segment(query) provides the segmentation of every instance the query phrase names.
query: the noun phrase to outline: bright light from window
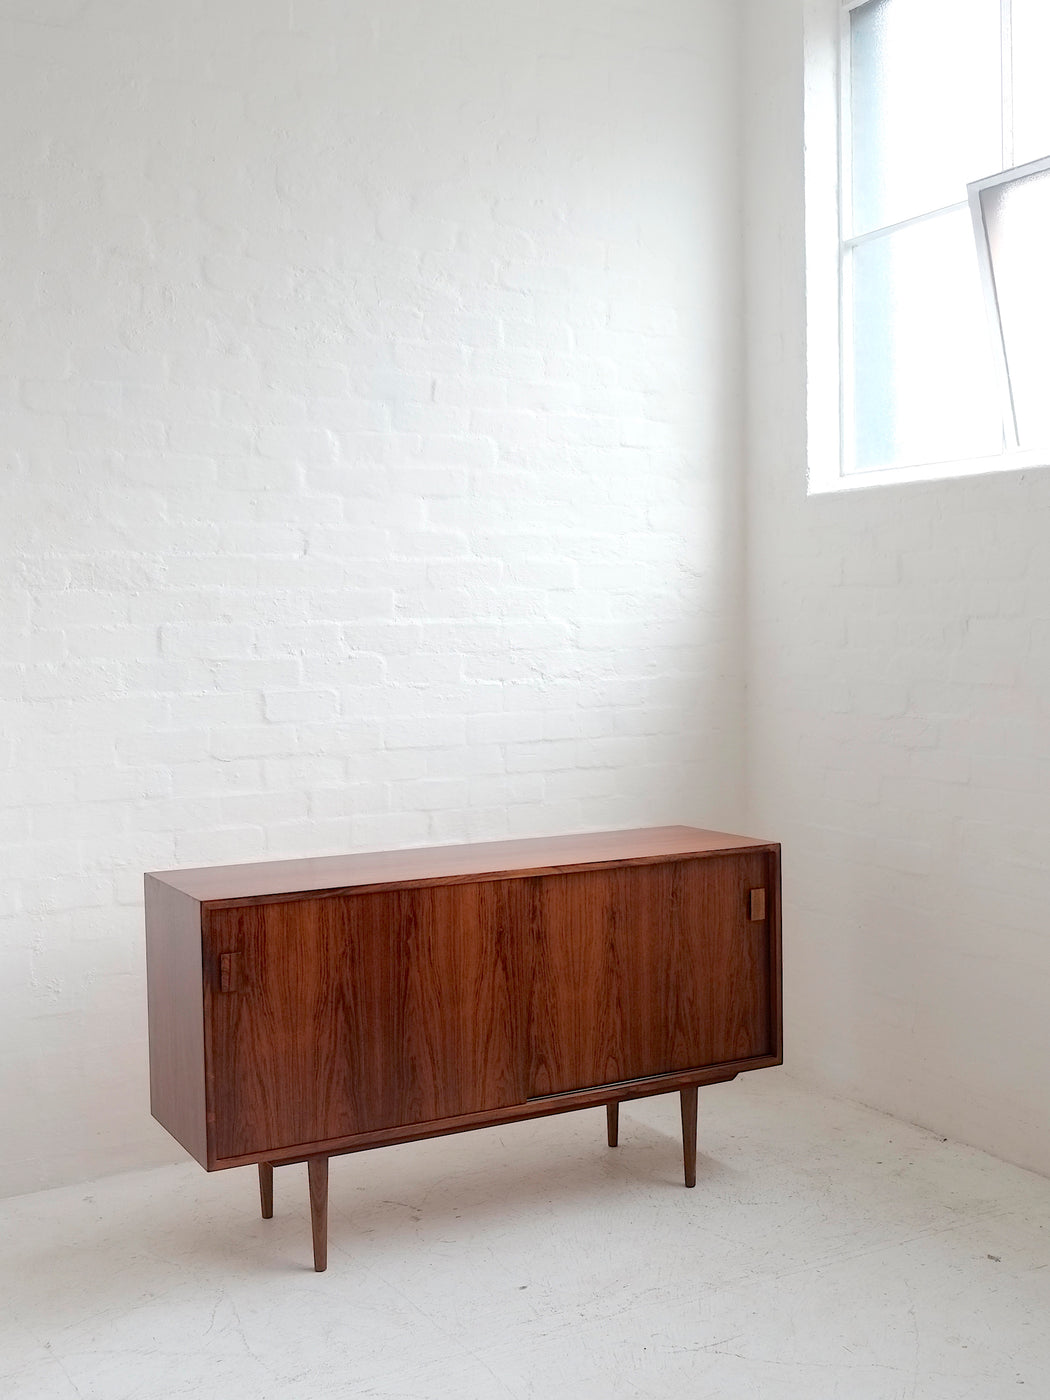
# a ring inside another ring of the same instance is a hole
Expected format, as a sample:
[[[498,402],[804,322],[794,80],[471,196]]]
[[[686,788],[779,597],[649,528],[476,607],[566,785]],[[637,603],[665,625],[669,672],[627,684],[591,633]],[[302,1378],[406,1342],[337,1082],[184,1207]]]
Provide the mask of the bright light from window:
[[[1050,0],[842,0],[847,13],[841,206],[841,470],[847,473],[999,458],[1005,448],[1050,446],[1050,167],[1004,183],[999,177],[1022,154],[1030,163],[1050,153]],[[973,225],[967,214],[967,188],[981,188]],[[997,328],[989,337],[987,305]]]
[[[1001,452],[1004,441],[969,215],[965,209],[951,211],[858,245],[852,257],[854,349],[851,391],[855,469],[874,469],[902,461],[929,462]]]
[[[1047,76],[1050,65],[1050,0],[1011,0],[1011,42],[1013,151],[1009,153],[1007,164],[1014,165],[1028,163],[1050,154],[1050,99]]]
[[[966,181],[1001,167],[1000,0],[872,0],[852,12],[851,58],[852,128],[852,235],[856,235],[964,201]]]
[[[984,237],[987,252],[988,302],[994,330],[1000,333],[1008,387],[1006,411],[1016,429],[1017,445],[1023,448],[1050,445],[1050,163],[1038,162],[1043,168],[980,182],[975,187],[977,237]]]

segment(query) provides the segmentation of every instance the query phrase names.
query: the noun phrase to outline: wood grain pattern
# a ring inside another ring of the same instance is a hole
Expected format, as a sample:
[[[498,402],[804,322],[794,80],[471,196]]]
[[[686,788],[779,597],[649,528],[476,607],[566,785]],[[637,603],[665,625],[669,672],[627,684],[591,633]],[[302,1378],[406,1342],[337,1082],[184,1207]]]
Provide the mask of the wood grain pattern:
[[[531,1100],[519,1105],[422,1123],[402,1125],[350,1137],[317,1141],[265,1153],[275,1166],[305,1161],[311,1156],[323,1153],[331,1157],[435,1137],[499,1126],[545,1116],[600,1106],[609,1102],[612,1091],[619,1102],[673,1092],[691,1084],[702,1086],[731,1081],[741,1072],[779,1064],[779,1059],[771,1055],[706,1069],[656,1077],[620,1085],[609,1085]],[[211,1160],[209,1170],[221,1170],[258,1163],[262,1154],[251,1153],[238,1157]]]
[[[684,826],[666,827],[418,849],[155,872],[152,877],[203,902],[215,905],[301,897],[305,892],[335,894],[392,885],[404,888],[427,884],[443,884],[482,879],[518,878],[571,868],[659,861],[686,855],[769,847],[770,843],[751,838]]]
[[[273,1219],[273,1165],[268,1162],[260,1162],[258,1166],[260,1195],[261,1214],[263,1219]]]
[[[457,885],[209,911],[206,918],[205,954],[206,1016],[213,1160],[502,1107],[525,1100],[525,975],[522,940],[516,936],[516,884]],[[238,991],[221,992],[222,959],[236,952]]]
[[[621,1082],[770,1053],[769,1007],[771,952],[767,923],[750,920],[750,889],[768,873],[767,855],[759,852],[569,874],[527,881],[533,904],[530,921],[536,940],[529,1015],[529,1097],[548,1095],[599,1084]]]
[[[605,1104],[609,1145],[618,1143],[619,1101],[676,1090],[681,1093],[685,1184],[695,1184],[697,1087],[782,1061],[780,847],[685,827],[530,841],[147,876],[147,949],[150,991],[151,1087],[155,1114],[210,1170],[258,1162],[261,1210],[273,1215],[273,1165],[308,1161],[315,1268],[327,1267],[328,1157]]]
[[[329,1160],[326,1156],[308,1160],[308,1172],[314,1266],[315,1272],[324,1272],[327,1267],[327,1240]]]
[[[771,967],[768,1012],[768,1037],[772,1052],[778,1064],[783,1063],[783,995],[781,853],[780,845],[776,845],[766,854],[767,870],[767,930],[769,939]]]
[[[200,1164],[208,1166],[205,1091],[205,1057],[202,1000],[201,916],[195,899],[147,875],[144,884],[151,1113]]]
[[[681,1089],[681,1110],[683,1141],[683,1153],[685,1186],[690,1189],[696,1186],[696,1176],[697,1123],[698,1111],[698,1090],[696,1085]]]

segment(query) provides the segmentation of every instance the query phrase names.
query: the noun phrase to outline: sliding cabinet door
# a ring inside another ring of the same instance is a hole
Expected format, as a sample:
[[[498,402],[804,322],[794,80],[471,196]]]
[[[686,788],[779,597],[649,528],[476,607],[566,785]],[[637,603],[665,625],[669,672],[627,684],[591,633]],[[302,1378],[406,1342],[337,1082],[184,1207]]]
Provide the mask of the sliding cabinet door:
[[[534,1097],[713,1065],[774,1053],[771,916],[774,906],[774,858],[766,851],[545,877],[531,881],[534,971],[530,1015],[529,1095]],[[750,917],[763,906],[750,902],[751,890],[767,890],[762,917]]]
[[[316,898],[209,911],[205,939],[206,1022],[213,1160],[507,1106],[526,1098],[525,985],[516,932],[517,882],[507,881]]]

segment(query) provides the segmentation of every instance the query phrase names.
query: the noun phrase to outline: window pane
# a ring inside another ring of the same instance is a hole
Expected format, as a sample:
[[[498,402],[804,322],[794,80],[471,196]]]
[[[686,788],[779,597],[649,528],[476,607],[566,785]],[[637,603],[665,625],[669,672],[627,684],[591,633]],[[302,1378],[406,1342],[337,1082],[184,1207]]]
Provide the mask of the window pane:
[[[1001,0],[872,0],[851,14],[851,45],[853,233],[860,233],[966,200],[966,184],[1002,169],[1001,88]]]
[[[1050,341],[1046,332],[1050,319],[1050,170],[982,191],[981,202],[987,230],[997,301],[1021,447],[1042,447],[1050,443]]]
[[[965,210],[945,214],[862,244],[853,251],[848,269],[852,281],[853,365],[847,388],[853,412],[847,415],[846,468],[856,470],[964,459],[999,453],[1003,445],[1000,408],[996,396],[970,216]]]
[[[1050,84],[1047,79],[1047,67],[1050,60],[1050,3],[1046,0],[1013,0],[1014,136],[1013,164],[1022,164],[1050,155]]]

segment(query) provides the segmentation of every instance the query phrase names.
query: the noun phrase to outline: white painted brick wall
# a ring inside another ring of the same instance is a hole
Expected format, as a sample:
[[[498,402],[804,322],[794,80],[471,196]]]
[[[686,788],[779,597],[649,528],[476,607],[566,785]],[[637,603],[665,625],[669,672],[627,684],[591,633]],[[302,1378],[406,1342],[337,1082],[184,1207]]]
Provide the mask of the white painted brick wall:
[[[129,0],[0,0],[0,432],[4,469],[0,614],[0,1102],[0,1193],[89,1176],[178,1155],[147,1114],[141,870],[156,867],[684,820],[737,825],[742,696],[739,271],[735,7],[732,0],[228,0],[160,6]]]
[[[801,0],[749,0],[746,36],[747,254],[749,377],[748,513],[749,527],[748,771],[751,825],[783,838],[785,875],[787,1064],[822,1085],[1050,1175],[1050,1140],[1046,1068],[1050,1060],[1050,620],[1050,470],[871,490],[830,497],[805,497],[805,363]]]

